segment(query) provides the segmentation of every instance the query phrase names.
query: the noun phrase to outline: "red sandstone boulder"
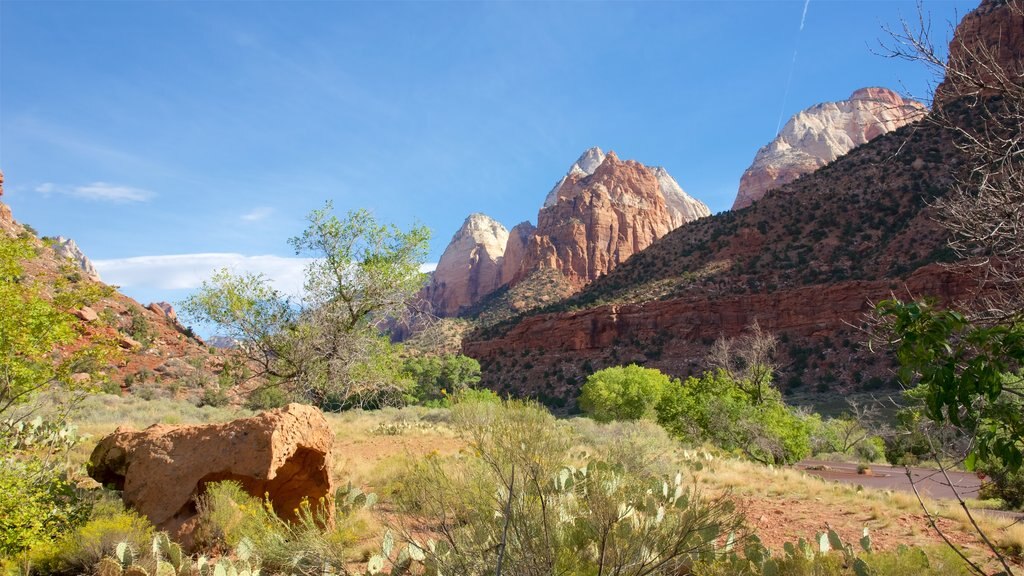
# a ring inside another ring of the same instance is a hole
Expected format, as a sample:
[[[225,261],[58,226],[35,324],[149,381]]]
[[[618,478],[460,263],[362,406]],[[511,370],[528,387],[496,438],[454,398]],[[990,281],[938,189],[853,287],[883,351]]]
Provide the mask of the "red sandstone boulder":
[[[195,499],[212,482],[231,480],[239,482],[248,493],[261,499],[266,493],[280,517],[294,519],[294,511],[305,497],[314,502],[320,498],[330,498],[333,493],[331,476],[331,450],[334,435],[322,413],[316,408],[298,404],[290,405],[252,417],[219,424],[176,426],[157,424],[141,431],[121,427],[101,440],[92,453],[88,467],[90,476],[101,483],[122,490],[125,503],[146,516],[159,529],[168,531],[178,541],[190,543],[196,515]]]

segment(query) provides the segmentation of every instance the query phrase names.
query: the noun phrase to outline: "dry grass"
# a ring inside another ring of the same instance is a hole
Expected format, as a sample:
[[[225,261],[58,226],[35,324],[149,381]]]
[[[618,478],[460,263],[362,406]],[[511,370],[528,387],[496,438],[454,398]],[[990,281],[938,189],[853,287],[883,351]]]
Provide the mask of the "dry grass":
[[[665,439],[653,437],[643,424],[620,423],[609,427],[580,419],[571,425],[581,437],[580,447],[599,453],[608,451],[653,454],[692,469],[695,484],[708,493],[730,492],[746,512],[749,524],[771,548],[780,549],[783,542],[812,537],[820,530],[835,528],[845,539],[856,540],[865,526],[869,528],[878,549],[889,550],[901,544],[934,545],[942,542],[930,527],[914,494],[895,491],[867,489],[823,480],[799,470],[767,467],[737,459],[712,456],[712,450],[685,450]],[[332,473],[338,485],[350,484],[382,494],[385,503],[376,514],[364,519],[367,533],[358,546],[363,553],[377,546],[389,509],[386,503],[389,483],[407,468],[406,464],[432,453],[446,455],[457,454],[466,445],[449,423],[448,410],[412,407],[369,412],[357,411],[326,415],[335,433]],[[186,424],[223,421],[252,414],[234,409],[197,408],[183,402],[102,396],[89,397],[75,418],[81,432],[94,436],[73,453],[73,461],[84,463],[96,440],[121,424],[141,428],[157,422]],[[987,556],[964,512],[955,503],[925,500],[953,541],[978,559]],[[1024,543],[1024,523],[978,512],[976,520],[997,545],[1020,556]],[[634,437],[649,439],[643,446],[633,443]]]

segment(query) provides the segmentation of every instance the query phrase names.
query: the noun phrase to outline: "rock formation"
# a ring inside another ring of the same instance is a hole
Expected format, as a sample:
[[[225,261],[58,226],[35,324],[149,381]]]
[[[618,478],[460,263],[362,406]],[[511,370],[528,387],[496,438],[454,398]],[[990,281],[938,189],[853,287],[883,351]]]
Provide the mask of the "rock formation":
[[[665,201],[670,217],[670,228],[674,229],[688,222],[710,215],[710,210],[706,204],[688,195],[663,167],[658,166],[653,168],[658,182],[659,189]]]
[[[290,403],[285,407],[253,417],[220,424],[177,426],[157,424],[141,431],[119,428],[101,440],[92,453],[88,466],[90,476],[99,482],[122,490],[125,503],[146,516],[158,529],[167,531],[177,540],[189,545],[196,518],[195,496],[202,494],[207,484],[224,480],[238,481],[250,495],[260,498],[267,494],[279,516],[294,520],[294,511],[306,497],[311,502],[332,497],[331,452],[334,435],[322,413],[313,407]]]
[[[854,92],[848,100],[818,104],[800,112],[790,119],[776,138],[757,152],[753,163],[742,175],[738,193],[733,206],[734,210],[744,208],[763,197],[766,192],[790,182],[803,175],[811,173],[844,155],[857,146],[923,117],[926,112],[925,106],[912,100],[906,100],[890,90],[882,88],[863,88]]]
[[[0,230],[12,235],[16,234],[16,226],[10,208],[0,200]],[[0,197],[3,197],[3,185],[4,179],[3,172],[0,170]]]
[[[1024,73],[1024,0],[983,0],[979,7],[966,15],[956,29],[949,47],[949,58],[946,78],[937,88],[934,97],[935,105],[939,107],[959,97],[976,94],[983,95],[997,91],[1005,91],[1007,82],[1020,86]]]
[[[509,234],[502,262],[502,280],[503,284],[507,284],[514,278],[522,263],[526,252],[527,245],[531,237],[535,234],[536,228],[533,224],[528,221],[524,221],[512,228]]]
[[[497,222],[481,214],[471,215],[455,235],[440,260],[424,296],[438,316],[451,316],[476,303],[502,286],[518,283],[538,270],[552,270],[563,274],[576,289],[604,273],[670,230],[711,213],[706,205],[688,195],[663,167],[647,167],[635,161],[621,162],[613,152],[606,153],[594,146],[584,152],[547,196],[538,216],[538,228],[525,221],[508,233]]]
[[[432,304],[435,313],[440,316],[454,316],[461,308],[472,304],[501,286],[502,259],[509,236],[508,231],[499,223],[486,215],[477,213],[469,216],[454,236],[441,257],[427,289],[426,297]]]
[[[73,264],[77,267],[90,279],[97,282],[101,281],[100,275],[91,261],[80,249],[73,239],[57,236],[53,241],[52,245],[55,252],[58,257],[66,260],[71,260]]]
[[[607,272],[672,229],[672,220],[659,186],[658,178],[654,170],[634,161],[621,161],[611,151],[590,176],[582,171],[570,171],[557,191],[554,203],[541,209],[536,230],[526,246],[526,253],[512,282],[520,279],[533,270],[543,268],[558,270],[578,288]]]

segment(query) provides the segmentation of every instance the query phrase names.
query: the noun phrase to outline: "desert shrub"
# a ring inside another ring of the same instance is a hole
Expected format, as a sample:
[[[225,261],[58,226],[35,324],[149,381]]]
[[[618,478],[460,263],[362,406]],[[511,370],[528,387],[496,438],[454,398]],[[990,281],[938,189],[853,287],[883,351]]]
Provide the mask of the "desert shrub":
[[[54,540],[58,536],[68,532],[85,520],[89,513],[89,502],[83,499],[63,470],[38,457],[23,458],[8,457],[0,459],[0,556],[13,556],[38,544]]]
[[[262,501],[247,494],[238,483],[228,481],[210,484],[198,501],[199,521],[199,537],[206,546],[223,551],[235,549],[244,542],[267,572],[310,576],[328,573],[346,573],[346,565],[353,560],[355,544],[367,528],[360,511],[374,502],[365,495],[345,488],[335,495],[334,501],[322,500],[315,503],[304,501],[299,507],[295,521],[288,521],[278,516],[269,501]],[[326,506],[334,506],[334,524],[329,524]]]
[[[596,420],[604,422],[615,420],[635,420],[646,417],[653,419],[655,415],[655,407],[661,399],[662,395],[671,384],[669,377],[655,369],[645,368],[632,364],[627,366],[610,367],[591,374],[582,387],[579,399],[579,406],[584,413]]]
[[[85,523],[64,534],[51,546],[44,546],[40,549],[33,549],[32,562],[37,571],[44,573],[88,573],[103,557],[115,555],[118,545],[124,543],[137,554],[150,548],[155,530],[146,518],[126,509],[119,499],[112,496],[97,501]]]
[[[290,400],[288,394],[282,388],[275,386],[261,386],[250,393],[245,402],[245,408],[255,411],[269,410],[281,407],[287,404]]]
[[[587,453],[593,453],[597,458],[620,465],[629,473],[646,473],[664,475],[676,473],[675,454],[679,448],[678,441],[669,436],[665,429],[656,423],[646,420],[601,423],[588,418],[579,418],[569,421]]]
[[[812,414],[808,422],[811,427],[811,455],[828,454],[838,454],[856,458],[863,461],[873,462],[883,459],[885,451],[885,444],[881,437],[873,434],[862,424],[856,420],[848,417],[821,419]]]
[[[760,403],[755,404],[752,396],[725,372],[719,369],[697,378],[690,377],[683,383],[675,381],[665,393],[656,408],[658,421],[673,436],[693,444],[708,442],[729,451],[739,451],[760,462],[778,464],[792,463],[810,454],[810,421],[785,405],[780,394],[775,388],[768,386],[761,389]]]
[[[979,497],[984,499],[991,498],[1001,499],[1007,508],[1018,509],[1024,508],[1024,469],[1013,470],[1004,465],[996,458],[979,466],[979,470],[987,476],[987,480],[982,484]]]
[[[502,400],[498,394],[492,390],[486,389],[465,388],[452,398],[453,403],[481,403],[500,404]]]
[[[410,518],[426,518],[436,538],[423,543],[415,525],[397,527],[406,547],[396,546],[393,536],[386,536],[381,555],[370,558],[370,573],[382,572],[386,557],[396,564],[393,575],[418,562],[424,574],[493,574],[500,563],[503,573],[522,575],[579,574],[675,574],[692,564],[694,558],[711,551],[714,540],[738,526],[738,518],[727,499],[706,499],[685,485],[681,474],[664,477],[640,471],[629,471],[616,461],[591,460],[577,468],[570,456],[574,438],[568,423],[556,421],[545,409],[534,403],[511,401],[504,404],[469,404],[453,407],[453,421],[473,449],[468,454],[447,458],[434,455],[411,463],[396,492],[397,505]]]

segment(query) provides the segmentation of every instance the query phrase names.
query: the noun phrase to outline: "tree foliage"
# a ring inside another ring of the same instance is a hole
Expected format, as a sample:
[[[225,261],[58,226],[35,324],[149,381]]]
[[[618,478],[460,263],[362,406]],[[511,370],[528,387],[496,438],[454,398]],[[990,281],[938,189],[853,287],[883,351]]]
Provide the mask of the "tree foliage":
[[[412,381],[403,375],[395,348],[377,327],[383,322],[406,313],[405,303],[423,284],[426,276],[419,271],[427,249],[430,231],[419,225],[405,232],[392,225],[381,224],[366,210],[355,210],[341,220],[333,215],[330,201],[324,208],[309,213],[307,230],[289,241],[297,254],[313,258],[306,270],[305,293],[301,299],[294,299],[273,288],[265,276],[254,274],[235,274],[222,269],[181,305],[184,312],[200,322],[215,324],[221,334],[240,341],[240,350],[258,369],[257,375],[310,401],[331,409],[401,403]]]
[[[456,396],[480,381],[481,368],[477,360],[463,355],[443,355],[439,356],[416,356],[406,359],[401,372],[413,380],[415,384],[412,394],[416,402],[423,403],[439,401]]]
[[[735,450],[763,463],[781,464],[794,463],[810,454],[811,422],[784,404],[779,391],[769,386],[762,389],[759,403],[751,394],[749,387],[737,382],[723,370],[703,374],[700,378],[691,377],[683,382],[674,381],[656,407],[658,422],[676,437],[695,444],[708,442],[726,450]]]
[[[578,402],[581,410],[586,414],[596,420],[604,422],[615,420],[635,420],[655,417],[655,407],[671,384],[670,377],[657,370],[632,364],[627,366],[609,367],[591,374],[582,387]]]

